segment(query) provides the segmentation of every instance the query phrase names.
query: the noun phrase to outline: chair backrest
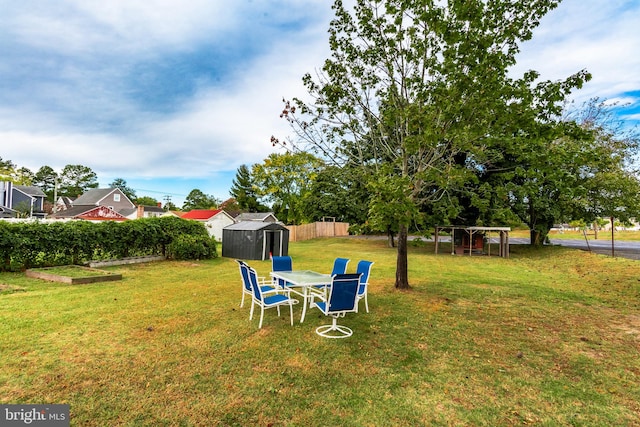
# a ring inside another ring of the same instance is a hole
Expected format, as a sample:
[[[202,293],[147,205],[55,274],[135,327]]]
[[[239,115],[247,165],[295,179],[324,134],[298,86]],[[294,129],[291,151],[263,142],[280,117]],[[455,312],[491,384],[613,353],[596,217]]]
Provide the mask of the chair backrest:
[[[255,298],[259,301],[263,301],[261,290],[259,284],[257,272],[251,267],[245,264],[244,268],[248,276],[249,282]]]
[[[346,273],[347,267],[348,264],[350,260],[345,258],[336,258],[334,262],[333,269],[331,275],[344,274]]]
[[[332,282],[329,293],[328,300],[328,309],[327,314],[338,313],[355,312],[357,309],[356,301],[358,289],[360,281],[360,274],[339,274],[332,277]]]
[[[248,266],[245,262],[240,260],[235,261],[239,264],[239,268],[244,287],[247,291],[252,291],[252,287],[250,282],[249,275],[247,269]]]
[[[365,284],[368,282],[368,278],[370,273],[371,267],[374,263],[374,262],[364,260],[360,260],[357,265],[356,271],[357,275],[358,273],[362,275],[360,281],[361,284]]]
[[[292,258],[289,256],[272,256],[272,271],[292,271]]]

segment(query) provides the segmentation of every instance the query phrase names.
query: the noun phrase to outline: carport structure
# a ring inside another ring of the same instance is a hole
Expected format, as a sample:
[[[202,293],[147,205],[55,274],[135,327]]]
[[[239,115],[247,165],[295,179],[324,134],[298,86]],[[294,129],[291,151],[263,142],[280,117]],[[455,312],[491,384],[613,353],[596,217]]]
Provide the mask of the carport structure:
[[[509,258],[509,235],[510,227],[494,227],[472,226],[436,226],[434,238],[435,244],[435,252],[437,255],[439,251],[440,235],[441,232],[451,232],[451,254],[454,255],[460,253],[462,254],[467,253],[471,256],[474,252],[484,254],[484,237],[488,238],[487,255],[491,255],[491,248],[490,241],[492,232],[499,234],[499,256],[505,258]]]

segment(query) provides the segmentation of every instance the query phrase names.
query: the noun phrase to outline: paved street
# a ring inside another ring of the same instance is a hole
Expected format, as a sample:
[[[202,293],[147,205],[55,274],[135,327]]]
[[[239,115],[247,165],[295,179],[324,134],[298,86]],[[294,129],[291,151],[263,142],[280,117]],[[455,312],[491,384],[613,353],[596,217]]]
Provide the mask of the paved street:
[[[589,250],[596,253],[611,256],[612,252],[611,244],[611,240],[589,240],[588,243],[583,239],[551,239],[551,244],[583,250]],[[640,260],[640,242],[636,241],[614,241],[614,252],[616,257],[621,257],[631,259]],[[529,238],[509,238],[510,244],[529,244]],[[498,239],[492,237],[492,243],[498,243]]]
[[[580,240],[560,239],[551,239],[551,243],[553,244],[585,250],[590,250],[596,253],[612,256],[612,246],[610,240],[589,240],[588,244],[584,239]],[[613,250],[616,257],[622,257],[636,260],[640,260],[640,242],[634,241],[614,241]],[[528,244],[528,239],[521,239],[526,240]]]
[[[610,240],[589,240],[588,245],[584,239],[551,239],[551,244],[583,250],[590,250],[596,253],[611,256],[612,252]],[[614,241],[614,250],[615,256],[629,259],[640,260],[640,241]],[[529,245],[529,238],[516,238],[510,237],[509,240],[510,245],[524,244]],[[377,236],[349,236],[353,238],[378,239],[386,239],[386,236]],[[448,244],[450,240],[450,236],[440,236],[439,241],[446,244],[446,250],[449,249]],[[496,237],[491,237],[491,243],[495,244],[499,244],[499,239]],[[425,239],[422,237],[410,236],[409,240],[416,238]],[[425,240],[433,241],[433,238]]]
[[[611,240],[589,240],[588,244],[584,239],[551,239],[551,244],[583,250],[589,250],[596,253],[611,256],[612,252],[611,244]],[[640,260],[640,241],[614,241],[614,252],[616,257],[620,257],[637,260]],[[509,240],[510,245],[522,244],[529,245],[529,238],[516,238],[510,237]],[[450,238],[447,236],[440,236],[440,242],[449,242]],[[496,237],[492,237],[490,241],[494,244],[498,244],[500,240]]]

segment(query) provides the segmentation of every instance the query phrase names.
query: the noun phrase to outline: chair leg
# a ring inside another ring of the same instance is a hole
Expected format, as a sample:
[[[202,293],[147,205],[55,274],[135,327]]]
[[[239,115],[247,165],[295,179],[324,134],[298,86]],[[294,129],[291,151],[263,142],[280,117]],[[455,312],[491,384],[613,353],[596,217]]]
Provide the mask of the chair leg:
[[[293,325],[293,303],[291,302],[289,303],[290,311],[290,321],[292,327]]]
[[[253,316],[255,303],[253,300],[252,298],[252,300],[250,312],[250,319],[251,321]]]
[[[240,308],[242,308],[244,303],[245,297],[245,293],[243,290],[242,294],[242,298],[240,306]]]
[[[316,328],[316,333],[321,336],[327,338],[346,338],[352,335],[353,331],[349,328],[345,326],[337,324],[337,318],[333,316],[333,321],[331,325],[324,325]]]
[[[366,312],[369,313],[368,300],[368,293],[367,291],[364,295],[365,304]]]
[[[259,329],[261,329],[263,321],[264,311],[264,306],[261,306],[261,314],[259,324]]]

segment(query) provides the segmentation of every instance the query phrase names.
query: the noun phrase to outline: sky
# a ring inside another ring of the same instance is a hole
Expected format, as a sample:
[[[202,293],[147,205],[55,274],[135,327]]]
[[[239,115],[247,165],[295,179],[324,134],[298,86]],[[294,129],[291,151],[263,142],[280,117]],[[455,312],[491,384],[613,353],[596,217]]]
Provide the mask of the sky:
[[[270,137],[286,138],[292,132],[279,116],[283,100],[306,95],[300,78],[306,73],[314,73],[329,55],[327,28],[332,17],[331,0],[186,0],[0,0],[0,158],[34,171],[46,165],[59,172],[68,164],[88,166],[97,174],[101,189],[119,177],[139,196],[148,196],[180,206],[193,188],[223,201],[230,197],[229,190],[239,165],[261,163],[271,152],[282,150],[271,146]],[[559,80],[586,68],[594,78],[572,97],[578,104],[594,97],[617,103],[616,114],[629,125],[640,125],[640,0],[566,0],[542,19],[531,40],[523,44],[514,73],[536,69],[543,79]]]

